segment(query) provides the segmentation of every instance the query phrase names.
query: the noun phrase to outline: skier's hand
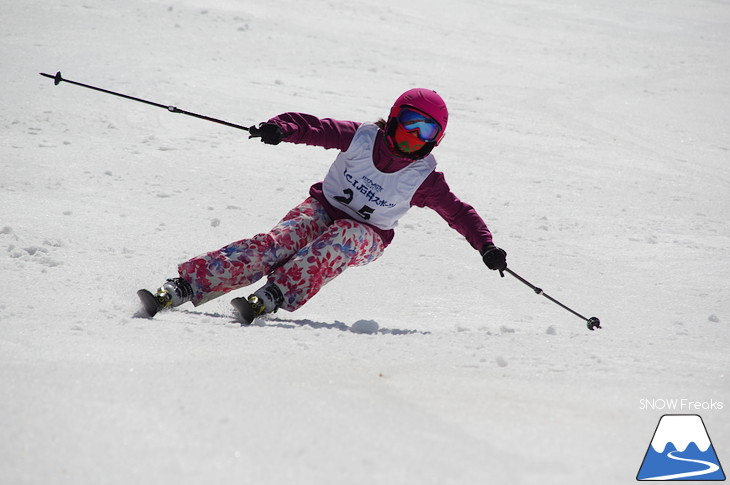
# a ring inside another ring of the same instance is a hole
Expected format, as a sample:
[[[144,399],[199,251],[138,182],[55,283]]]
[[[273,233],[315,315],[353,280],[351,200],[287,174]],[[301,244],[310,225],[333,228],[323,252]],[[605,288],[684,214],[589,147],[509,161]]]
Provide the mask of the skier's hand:
[[[498,270],[502,276],[507,267],[506,258],[506,251],[497,247],[490,243],[484,245],[481,252],[483,260],[487,267],[492,270]]]
[[[255,125],[249,127],[249,138],[261,138],[261,141],[266,144],[276,145],[280,143],[284,137],[284,133],[280,127],[275,124],[263,122],[257,126]]]

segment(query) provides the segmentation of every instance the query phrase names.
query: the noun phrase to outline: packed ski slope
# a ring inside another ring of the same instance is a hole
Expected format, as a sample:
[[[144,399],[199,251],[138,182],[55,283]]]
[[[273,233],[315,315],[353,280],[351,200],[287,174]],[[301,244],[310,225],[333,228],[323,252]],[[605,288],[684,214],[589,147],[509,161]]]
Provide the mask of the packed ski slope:
[[[1,117],[0,123],[0,484],[256,483],[352,484],[632,484],[660,416],[668,412],[701,414],[721,462],[730,462],[730,388],[728,376],[730,245],[730,4],[720,1],[587,1],[337,2],[154,1],[68,0],[61,2],[0,0]],[[448,136],[434,153],[454,192],[481,211],[514,270],[586,316],[599,316],[605,328],[589,333],[584,323],[511,278],[487,270],[474,250],[433,212],[415,208],[402,220],[395,241],[377,263],[346,272],[300,310],[244,329],[235,322],[227,298],[145,319],[137,317],[136,289],[157,287],[185,259],[269,228],[325,174],[335,152],[300,145],[265,146],[236,130],[43,78],[37,73],[60,71],[69,78],[246,125],[288,110],[368,122],[383,117],[398,94],[416,85],[436,89],[450,104]],[[645,402],[666,397],[701,403],[700,408],[646,409]]]

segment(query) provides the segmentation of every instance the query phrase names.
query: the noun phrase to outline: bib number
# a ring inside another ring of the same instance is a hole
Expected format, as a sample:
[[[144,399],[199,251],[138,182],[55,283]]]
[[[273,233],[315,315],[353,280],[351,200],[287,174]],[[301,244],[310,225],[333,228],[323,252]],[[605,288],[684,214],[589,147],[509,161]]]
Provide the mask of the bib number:
[[[340,196],[335,196],[333,199],[341,203],[349,206],[353,200],[354,196],[354,191],[349,188],[343,190],[344,195]],[[365,205],[356,212],[365,220],[369,220],[375,209]]]

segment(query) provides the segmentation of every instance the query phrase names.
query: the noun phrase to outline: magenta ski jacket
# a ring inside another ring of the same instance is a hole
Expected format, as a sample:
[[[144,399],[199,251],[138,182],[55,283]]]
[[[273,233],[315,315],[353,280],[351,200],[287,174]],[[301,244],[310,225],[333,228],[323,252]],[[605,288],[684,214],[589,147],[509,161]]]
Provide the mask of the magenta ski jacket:
[[[485,244],[492,243],[492,236],[486,224],[473,207],[463,202],[452,193],[442,172],[433,171],[420,186],[411,200],[411,206],[432,208],[453,228],[461,234],[476,250],[481,250]],[[287,134],[283,141],[346,151],[361,123],[350,121],[344,121],[327,118],[322,119],[306,114],[289,112],[274,117],[268,121],[277,125]],[[389,149],[383,139],[382,129],[378,134],[373,152],[373,160],[376,167],[384,173],[393,173],[407,166],[412,160],[394,155]],[[310,195],[322,203],[333,220],[350,218],[347,214],[332,206],[327,200],[322,191],[322,182],[316,182],[310,189]],[[379,233],[386,247],[393,239],[395,230],[384,230],[371,226]]]

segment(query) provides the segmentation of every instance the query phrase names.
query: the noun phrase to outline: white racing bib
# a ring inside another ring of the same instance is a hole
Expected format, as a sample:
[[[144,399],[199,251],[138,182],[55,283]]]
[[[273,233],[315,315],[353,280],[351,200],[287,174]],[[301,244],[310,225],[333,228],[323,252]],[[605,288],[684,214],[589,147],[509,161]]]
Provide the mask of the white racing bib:
[[[415,161],[399,171],[392,173],[384,173],[376,168],[372,156],[374,145],[379,128],[375,124],[365,123],[360,126],[356,132],[349,148],[339,154],[331,166],[323,183],[323,193],[330,204],[346,213],[355,220],[367,223],[384,230],[396,228],[399,219],[412,207],[410,202],[416,191],[436,166],[435,158],[430,154],[423,159]]]

